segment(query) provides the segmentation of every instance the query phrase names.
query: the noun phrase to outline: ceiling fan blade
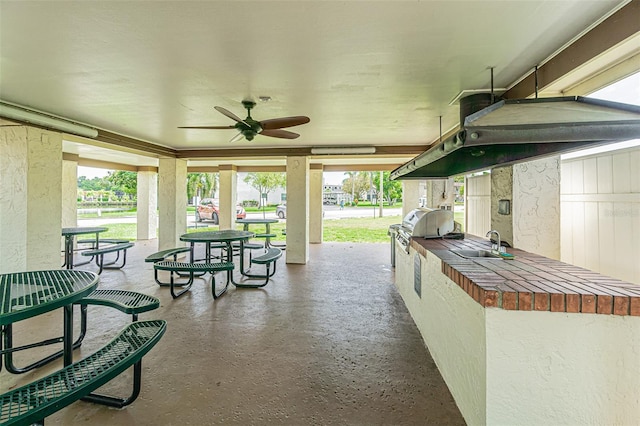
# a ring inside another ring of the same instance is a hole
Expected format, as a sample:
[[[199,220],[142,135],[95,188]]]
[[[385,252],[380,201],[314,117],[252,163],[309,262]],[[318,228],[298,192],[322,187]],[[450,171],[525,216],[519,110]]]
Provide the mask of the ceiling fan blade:
[[[234,126],[181,126],[177,128],[186,129],[233,129],[236,127]]]
[[[237,141],[243,138],[244,136],[242,132],[237,133],[232,139],[229,140],[229,143],[232,143]]]
[[[310,121],[309,117],[303,116],[293,116],[291,117],[287,117],[272,119],[265,120],[260,122],[260,126],[264,129],[269,130],[274,129],[278,129],[286,127],[290,127],[299,125],[309,123]]]
[[[243,120],[233,113],[226,109],[222,107],[216,106],[213,107],[219,112],[237,122],[243,122]]]
[[[293,139],[298,138],[300,135],[296,133],[284,130],[277,129],[273,129],[271,130],[264,130],[258,134],[260,134],[266,136],[274,137],[278,138]]]

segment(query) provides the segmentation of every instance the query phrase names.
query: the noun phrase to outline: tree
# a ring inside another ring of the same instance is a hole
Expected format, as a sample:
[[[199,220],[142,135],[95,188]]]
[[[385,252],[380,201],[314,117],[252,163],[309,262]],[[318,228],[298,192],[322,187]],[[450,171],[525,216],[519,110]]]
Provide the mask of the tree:
[[[343,192],[352,192],[354,195],[354,200],[360,198],[366,197],[366,194],[368,194],[370,187],[370,183],[369,172],[349,172],[351,176],[343,181]]]
[[[392,181],[390,179],[390,172],[386,170],[383,174],[383,199],[386,199],[389,205],[393,205],[395,201],[402,198],[402,186],[401,182],[396,180]],[[380,174],[376,172],[373,176],[373,182],[375,189],[379,188],[380,182]]]
[[[121,191],[128,195],[129,199],[134,199],[137,194],[137,173],[128,171],[116,170],[118,171],[109,172],[105,179],[106,180],[111,183],[112,188],[111,189],[115,191]]]
[[[259,191],[260,194],[267,194],[279,187],[286,188],[286,176],[284,173],[276,172],[249,172],[243,181]],[[260,195],[260,205],[262,205],[262,195]]]
[[[189,199],[197,196],[201,198],[212,197],[218,186],[218,173],[189,173],[187,176],[187,195]]]

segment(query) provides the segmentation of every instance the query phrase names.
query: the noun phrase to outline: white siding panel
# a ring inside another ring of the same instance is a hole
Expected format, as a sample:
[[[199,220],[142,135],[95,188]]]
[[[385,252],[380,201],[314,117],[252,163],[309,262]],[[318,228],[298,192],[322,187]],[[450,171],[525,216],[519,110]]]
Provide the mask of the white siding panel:
[[[598,170],[598,193],[603,194],[608,194],[613,192],[612,158],[610,155],[605,155],[597,158]]]
[[[640,148],[628,149],[564,161],[562,165],[561,204],[561,260],[620,279],[640,284]],[[594,193],[594,181],[597,191]]]
[[[640,150],[630,152],[630,191],[633,193],[640,193]],[[640,217],[638,220],[640,221]]]
[[[561,242],[561,260],[567,263],[573,263],[573,231],[574,229],[571,222],[573,203],[569,202],[561,202],[561,218],[560,222]]]
[[[571,187],[570,188],[571,193],[584,193],[584,182],[583,165],[583,161],[578,161],[573,163],[572,165],[570,179]]]
[[[599,230],[599,224],[598,203],[594,202],[586,202],[582,204],[584,208],[584,224],[585,246],[585,267],[591,269],[600,270],[600,246],[598,228]]]
[[[584,267],[586,266],[585,239],[584,212],[584,203],[580,202],[581,203],[574,203],[574,207],[571,219],[574,230],[572,243],[573,247],[573,264]]]
[[[629,155],[627,152],[618,154],[612,156],[613,178],[613,192],[618,194],[623,193],[630,193],[630,174]]]
[[[584,161],[583,174],[584,172],[584,194],[596,194],[598,191],[597,161],[595,158],[591,158]]]
[[[613,213],[613,203],[607,202],[599,203],[599,215],[602,219],[599,225],[600,257],[600,268],[599,272],[617,277],[620,276],[614,272],[616,272],[615,238],[615,227]]]

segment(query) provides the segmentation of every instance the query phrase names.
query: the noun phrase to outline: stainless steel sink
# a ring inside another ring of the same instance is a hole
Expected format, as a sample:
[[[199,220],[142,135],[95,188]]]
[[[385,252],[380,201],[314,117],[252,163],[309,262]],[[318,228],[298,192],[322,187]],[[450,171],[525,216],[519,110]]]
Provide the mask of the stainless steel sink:
[[[495,254],[488,250],[450,250],[454,253],[464,258],[476,259],[477,258],[484,258],[503,259],[497,254]]]

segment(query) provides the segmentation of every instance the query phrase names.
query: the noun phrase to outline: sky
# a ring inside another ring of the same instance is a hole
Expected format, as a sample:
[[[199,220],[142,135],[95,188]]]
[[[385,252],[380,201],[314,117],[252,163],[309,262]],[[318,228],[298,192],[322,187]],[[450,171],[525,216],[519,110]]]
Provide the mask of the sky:
[[[591,97],[640,106],[640,72],[622,80],[589,95]],[[594,150],[601,152],[604,150],[618,149],[640,145],[640,140],[632,140],[634,141],[623,142],[619,144],[611,144],[606,147],[583,151],[565,156],[562,158],[570,158],[576,156],[589,155],[595,153]],[[106,176],[109,170],[103,169],[78,166],[78,176],[85,176],[89,179]],[[344,172],[324,172],[325,185],[340,185],[346,176]]]

